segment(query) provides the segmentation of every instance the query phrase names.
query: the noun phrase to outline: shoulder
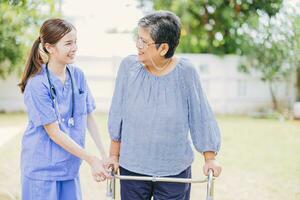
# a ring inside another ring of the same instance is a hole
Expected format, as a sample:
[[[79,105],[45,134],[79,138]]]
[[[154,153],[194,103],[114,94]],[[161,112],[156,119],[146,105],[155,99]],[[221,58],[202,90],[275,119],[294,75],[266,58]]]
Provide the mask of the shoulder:
[[[85,75],[83,71],[78,66],[74,64],[70,64],[69,63],[68,68],[73,76],[74,76],[75,80],[85,80]]]
[[[119,75],[127,74],[126,75],[126,76],[130,74],[130,75],[135,74],[143,67],[138,60],[137,55],[130,55],[122,59],[121,63],[119,67]]]
[[[84,76],[84,73],[83,72],[77,65],[73,64],[68,64],[68,66],[67,66],[69,69],[71,73],[74,73],[72,74],[79,76],[77,75],[81,76]]]
[[[127,65],[131,65],[135,63],[138,63],[138,60],[137,55],[129,55],[124,58],[123,59],[121,63],[122,64]]]
[[[122,60],[120,66],[120,68],[126,69],[130,69],[135,67],[139,65],[139,61],[138,60],[137,55],[130,55],[128,56],[123,59]]]
[[[183,74],[186,79],[191,79],[192,77],[196,77],[198,76],[198,72],[197,72],[196,68],[189,59],[185,58],[180,58],[179,65],[180,70]]]
[[[28,79],[26,85],[24,93],[28,93],[29,91],[40,92],[44,91],[48,89],[47,86],[47,77],[45,73],[44,68],[42,68],[41,71],[36,74]]]

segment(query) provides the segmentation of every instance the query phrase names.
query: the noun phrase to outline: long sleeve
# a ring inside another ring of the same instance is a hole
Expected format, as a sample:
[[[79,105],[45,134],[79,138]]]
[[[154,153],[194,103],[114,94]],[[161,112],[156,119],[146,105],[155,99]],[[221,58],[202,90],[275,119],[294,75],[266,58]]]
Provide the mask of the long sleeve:
[[[125,71],[126,60],[124,59],[121,63],[118,71],[116,80],[115,85],[115,87],[113,95],[109,112],[108,123],[108,129],[110,136],[111,139],[115,141],[121,141],[122,123],[123,120],[122,115],[123,108],[122,104],[124,103],[124,87],[125,77],[126,69]]]
[[[212,151],[217,153],[220,149],[221,140],[220,135],[220,131],[217,122],[202,88],[201,85],[199,76],[195,69],[192,66],[190,69],[188,84],[188,111],[189,123],[190,131],[193,143],[197,151],[202,153],[208,151]]]

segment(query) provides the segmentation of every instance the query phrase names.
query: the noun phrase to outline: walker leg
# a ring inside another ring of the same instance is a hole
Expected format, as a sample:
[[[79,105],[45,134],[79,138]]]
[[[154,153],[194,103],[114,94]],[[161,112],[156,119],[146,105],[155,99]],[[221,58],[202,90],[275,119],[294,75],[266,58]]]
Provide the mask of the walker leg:
[[[115,178],[113,177],[112,179],[108,179],[107,181],[106,196],[106,200],[115,200]]]
[[[207,184],[207,195],[206,200],[213,200],[214,185],[213,174],[212,170],[209,170]]]

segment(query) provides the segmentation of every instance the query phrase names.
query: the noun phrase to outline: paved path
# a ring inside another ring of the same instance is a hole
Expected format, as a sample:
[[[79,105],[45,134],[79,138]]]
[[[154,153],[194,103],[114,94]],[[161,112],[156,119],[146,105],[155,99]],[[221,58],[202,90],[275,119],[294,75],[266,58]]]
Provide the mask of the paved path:
[[[11,126],[3,126],[3,124],[0,128],[0,147],[14,137],[18,134],[22,133],[25,129],[26,127],[25,123],[19,123],[14,126],[10,125]]]

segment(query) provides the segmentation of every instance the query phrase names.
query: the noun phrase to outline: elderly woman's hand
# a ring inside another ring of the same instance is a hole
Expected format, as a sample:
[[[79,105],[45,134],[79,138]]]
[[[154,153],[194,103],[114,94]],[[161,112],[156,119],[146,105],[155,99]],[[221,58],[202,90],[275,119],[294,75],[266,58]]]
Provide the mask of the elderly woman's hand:
[[[206,160],[204,165],[203,168],[203,172],[207,177],[209,169],[212,169],[213,173],[213,176],[218,177],[220,174],[222,170],[222,168],[220,164],[214,159],[208,159],[210,160]]]
[[[119,164],[119,156],[112,155],[105,161],[104,165],[106,169],[112,168],[116,174],[117,170],[118,172]]]

